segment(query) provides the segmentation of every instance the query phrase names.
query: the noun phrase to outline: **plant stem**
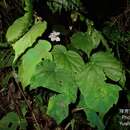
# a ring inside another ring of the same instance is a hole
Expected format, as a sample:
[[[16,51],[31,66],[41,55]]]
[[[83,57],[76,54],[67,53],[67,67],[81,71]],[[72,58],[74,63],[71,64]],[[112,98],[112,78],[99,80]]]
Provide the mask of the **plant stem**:
[[[12,74],[19,89],[19,90],[23,96],[26,103],[32,114],[32,116],[34,119],[36,123],[37,127],[36,129],[39,130],[41,130],[40,125],[39,125],[35,115],[33,111],[31,111],[31,107],[27,100],[25,95],[19,84],[17,77],[17,74],[16,74],[14,69],[13,68]]]

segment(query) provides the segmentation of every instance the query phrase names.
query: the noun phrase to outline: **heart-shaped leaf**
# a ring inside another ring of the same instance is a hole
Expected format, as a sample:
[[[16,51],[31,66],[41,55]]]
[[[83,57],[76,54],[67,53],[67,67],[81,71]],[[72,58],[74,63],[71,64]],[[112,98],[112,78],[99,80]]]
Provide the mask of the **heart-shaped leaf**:
[[[99,32],[97,30],[93,30],[91,33],[87,32],[83,33],[84,32],[79,32],[74,34],[71,39],[71,43],[74,47],[83,51],[87,54],[88,54],[89,57],[91,52],[91,51],[96,48],[97,48],[101,40],[101,36]]]
[[[42,33],[46,30],[47,24],[44,20],[44,22],[38,21],[40,22],[36,22],[31,28],[22,38],[15,42],[15,44],[13,44],[13,48],[15,51],[15,56],[14,61],[16,61],[19,56],[23,53],[24,53],[27,48],[31,47],[38,37],[42,35]]]
[[[73,76],[76,76],[77,73],[78,75],[79,71],[80,73],[84,65],[84,61],[83,60],[79,54],[75,52],[70,50],[68,52],[65,47],[61,45],[56,45],[52,51],[52,54],[54,58],[54,60],[58,68],[66,69],[66,70],[71,72]]]
[[[103,116],[112,106],[112,105],[117,103],[119,95],[119,91],[122,89],[117,85],[109,84],[105,82],[106,78],[105,79],[105,75],[102,69],[95,64],[91,63],[88,63],[84,69],[83,72],[79,74],[79,78],[78,82],[81,93],[83,96],[85,101],[86,107],[90,109],[96,111],[94,112],[98,112]]]
[[[52,61],[45,61],[47,60],[43,61],[37,66],[34,76],[32,77],[31,84],[31,89],[36,88],[40,86],[47,88],[56,92],[61,93],[57,95],[56,94],[53,98],[52,96],[49,101],[47,113],[57,121],[57,123],[60,123],[68,114],[68,106],[71,102],[75,102],[76,99],[75,99],[77,92],[77,87],[75,81],[72,76],[70,72],[63,70],[65,69],[60,69],[56,67],[56,64]]]
[[[103,69],[103,70],[108,78],[109,78],[114,81],[118,81],[122,80],[122,82],[121,84],[125,84],[123,82],[125,82],[125,72],[124,74],[123,69],[121,63],[115,58],[114,57],[110,52],[97,52],[99,53],[95,53],[93,56],[92,54],[91,61],[92,62],[96,65]]]
[[[12,42],[12,43],[14,42],[24,35],[27,30],[28,30],[32,23],[32,5],[30,1],[31,0],[25,0],[25,11],[27,11],[24,16],[21,17],[15,20],[13,24],[9,27],[6,34],[6,38],[8,42]]]
[[[30,84],[30,80],[32,76],[34,73],[36,65],[42,60],[42,58],[46,59],[50,59],[51,61],[52,57],[52,56],[50,52],[49,52],[51,48],[51,44],[47,41],[43,40],[39,40],[35,47],[30,49],[25,53],[21,59],[22,59],[22,62],[20,66],[19,65],[19,70],[18,74],[21,82],[23,86],[24,87],[25,87]]]

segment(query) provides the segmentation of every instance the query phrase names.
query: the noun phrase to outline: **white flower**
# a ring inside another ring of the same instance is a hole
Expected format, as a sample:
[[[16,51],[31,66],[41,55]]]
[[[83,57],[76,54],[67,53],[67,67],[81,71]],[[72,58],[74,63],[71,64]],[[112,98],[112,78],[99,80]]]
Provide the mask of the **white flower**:
[[[69,29],[72,30],[72,26],[69,26]]]
[[[52,31],[52,33],[50,33],[49,38],[52,40],[50,41],[54,41],[59,42],[60,40],[60,36],[59,38],[60,32]]]

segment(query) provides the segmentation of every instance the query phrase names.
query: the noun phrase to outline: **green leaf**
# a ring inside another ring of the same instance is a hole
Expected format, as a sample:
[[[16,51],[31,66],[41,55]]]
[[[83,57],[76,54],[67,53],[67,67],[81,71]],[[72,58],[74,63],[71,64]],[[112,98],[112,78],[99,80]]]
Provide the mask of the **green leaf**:
[[[87,53],[89,57],[91,52],[91,51],[96,48],[97,48],[101,40],[101,34],[96,30],[92,30],[94,31],[90,30],[93,32],[90,33],[89,31],[85,33],[81,32],[76,33],[72,36],[71,41],[71,42],[74,47],[83,51],[86,52],[86,55]]]
[[[56,64],[52,61],[45,61],[47,60],[43,61],[37,66],[35,74],[32,78],[31,83],[31,89],[36,88],[40,86],[47,88],[56,92],[60,93],[60,94],[53,96],[55,97],[50,98],[48,106],[48,114],[52,117],[59,123],[68,115],[68,104],[72,103],[70,102],[75,102],[76,98],[75,98],[77,93],[77,89],[76,84],[70,72],[65,71],[64,69],[60,69],[56,67]]]
[[[95,64],[94,63],[91,63],[87,64],[82,73],[79,74],[78,82],[81,93],[83,96],[85,101],[86,107],[90,109],[100,113],[100,115],[104,116],[104,115],[113,105],[117,103],[119,95],[119,91],[122,89],[117,85],[109,84],[105,82],[106,78],[105,79],[105,75],[102,69]]]
[[[87,116],[88,121],[90,121],[90,125],[91,127],[95,127],[96,126],[98,130],[104,130],[105,128],[103,123],[99,116],[98,117],[97,113],[89,109],[87,110],[85,110],[85,112]]]
[[[125,71],[124,69],[122,72],[122,73],[121,77],[119,81],[119,84],[123,87],[125,87],[126,80]]]
[[[83,108],[86,114],[87,118],[87,119],[89,122],[90,126],[94,128],[97,127],[98,129],[99,130],[104,130],[105,128],[105,127],[102,120],[101,119],[97,114],[96,112],[90,109],[88,109],[85,103],[85,101],[83,95],[80,95],[80,100],[78,106],[79,108]]]
[[[77,87],[75,87],[75,82],[73,78],[72,77],[71,73],[64,70],[65,69],[60,69],[56,67],[56,64],[52,61],[45,61],[47,60],[43,61],[36,67],[36,69],[35,73],[31,80],[31,89],[38,88],[36,87],[42,86],[56,92],[61,93],[65,93],[67,92],[70,96],[72,93],[73,96],[73,92],[68,91],[68,92],[66,91],[72,88],[72,89]],[[70,92],[71,94],[69,94]]]
[[[72,1],[66,0],[61,0],[63,1],[59,0],[55,0],[55,1],[48,0],[47,3],[47,4],[52,12],[54,13],[58,11],[59,12],[61,12],[62,9],[65,9],[66,11],[71,10],[77,10],[77,7],[81,6],[80,5],[80,0],[70,0]]]
[[[114,25],[110,23],[107,23],[103,29],[103,31],[102,31],[105,36],[109,41],[110,42],[114,45],[117,43],[118,45],[121,41],[122,43],[122,37],[124,42],[125,38],[123,38],[123,31],[122,33],[118,26],[114,24]],[[125,33],[126,35],[126,32]]]
[[[54,58],[55,64],[56,62],[57,67],[64,69],[66,69],[66,70],[71,72],[72,74],[72,75],[76,76],[77,73],[78,75],[79,71],[80,73],[84,65],[83,59],[81,58],[79,54],[73,51],[67,51],[65,47],[61,45],[56,45],[52,51],[52,54]]]
[[[46,59],[50,59],[51,61],[52,57],[52,56],[50,52],[49,52],[51,48],[51,44],[47,41],[43,40],[39,40],[37,44],[36,43],[35,47],[30,49],[24,54],[22,58],[22,62],[20,66],[19,65],[19,69],[18,74],[23,87],[25,87],[30,84],[30,80],[32,76],[34,73],[36,66],[42,59],[42,58]]]
[[[32,2],[31,0],[24,0],[25,5],[24,10],[31,13],[33,8],[32,5],[31,1]]]
[[[0,130],[17,130],[18,127],[20,127],[20,130],[25,130],[25,129],[27,125],[27,123],[25,119],[21,119],[21,121],[18,116],[15,112],[11,112],[9,113],[0,120]]]
[[[15,20],[15,21],[8,29],[6,34],[6,38],[8,42],[12,42],[12,43],[14,42],[24,35],[24,33],[28,30],[32,23],[32,5],[30,1],[31,0],[25,0],[25,11],[27,11],[24,16],[21,17]]]
[[[15,42],[17,40],[22,36],[23,36],[26,31],[27,31],[31,24],[31,20],[30,13],[26,13],[23,17],[21,17],[14,22],[8,29],[6,34],[6,38],[8,42]]]
[[[91,62],[92,62],[96,65],[103,69],[103,70],[107,77],[114,81],[120,81],[120,79],[122,83],[121,84],[123,85],[125,81],[125,73],[123,71],[121,63],[115,58],[114,57],[110,52],[99,52],[95,54],[91,57]]]
[[[24,53],[27,48],[31,47],[38,37],[42,35],[42,33],[46,30],[47,24],[44,20],[44,22],[38,21],[40,22],[35,23],[31,28],[22,38],[15,42],[15,44],[13,44],[13,48],[15,51],[15,56],[14,61],[16,61],[19,56],[23,53]]]
[[[71,99],[69,99],[66,95],[60,94],[55,96],[54,96],[49,99],[49,101],[47,113],[49,115],[55,119],[56,119],[56,120],[58,124],[62,122],[64,118],[68,116],[69,109],[68,108],[69,103],[70,105]]]

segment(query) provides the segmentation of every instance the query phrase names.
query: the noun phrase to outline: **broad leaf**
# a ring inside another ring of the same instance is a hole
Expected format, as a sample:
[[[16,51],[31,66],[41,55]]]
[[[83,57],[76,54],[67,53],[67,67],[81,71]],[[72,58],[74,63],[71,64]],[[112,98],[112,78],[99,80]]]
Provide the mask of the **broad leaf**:
[[[86,109],[85,112],[87,116],[88,121],[90,121],[90,125],[91,127],[95,127],[96,126],[98,130],[104,130],[105,128],[103,122],[97,114],[97,113],[89,109]]]
[[[86,65],[83,72],[79,74],[79,77],[78,82],[81,93],[83,96],[85,101],[86,107],[90,109],[96,111],[94,112],[99,112],[102,116],[114,105],[112,104],[116,104],[118,100],[119,95],[119,91],[122,89],[119,86],[111,84],[106,83],[105,80],[105,75],[102,69],[95,64],[91,63],[90,63]]]
[[[71,91],[66,91],[72,88],[76,88],[75,85],[74,79],[72,77],[71,73],[64,70],[65,69],[60,69],[56,67],[56,64],[52,61],[45,61],[47,60],[43,61],[36,67],[36,69],[35,73],[31,80],[31,88],[33,89],[38,87],[41,86],[45,87],[53,91],[60,93],[65,93],[67,92],[68,94],[71,93],[70,96],[71,94],[73,95]]]
[[[122,82],[125,82],[125,75],[123,71],[121,63],[115,58],[114,57],[110,52],[99,52],[95,54],[94,54],[91,59],[91,63],[92,62],[96,65],[103,69],[104,73],[105,71],[106,76],[112,80],[117,81],[121,80],[122,84],[125,84]]]
[[[14,42],[20,38],[22,35],[23,37],[23,34],[27,31],[31,24],[31,20],[30,13],[26,13],[23,17],[21,17],[14,22],[8,29],[8,30],[6,34],[6,38],[8,42]]]
[[[65,119],[68,115],[69,109],[68,105],[72,102],[72,99],[66,95],[62,94],[61,94],[54,96],[49,99],[48,109],[47,110],[47,114],[54,118],[54,120],[55,118],[58,124],[62,122],[64,118]],[[75,100],[75,97],[74,98]]]
[[[71,39],[71,42],[74,47],[83,51],[87,53],[85,54],[89,54],[87,55],[90,56],[91,51],[96,48],[97,48],[99,44],[101,39],[101,35],[98,31],[94,30],[90,33],[91,32],[82,33],[84,32],[79,32],[74,34]]]
[[[76,84],[70,72],[65,71],[64,69],[60,69],[56,68],[56,64],[54,62],[50,61],[43,61],[37,66],[35,74],[32,78],[31,83],[31,89],[36,88],[40,86],[47,88],[56,92],[61,93],[53,97],[49,100],[48,109],[48,114],[52,117],[59,123],[68,115],[68,104],[72,103],[70,102],[75,102],[77,91]]]
[[[24,35],[24,34],[29,28],[32,23],[32,5],[30,1],[31,0],[25,0],[25,11],[27,11],[24,16],[21,17],[16,20],[15,21],[8,29],[6,34],[6,38],[8,42],[12,42],[12,43],[19,39],[20,37]]]
[[[56,45],[52,51],[52,54],[54,58],[55,64],[56,62],[57,67],[65,69],[68,71],[71,71],[72,75],[77,76],[75,75],[79,73],[80,72],[81,72],[82,69],[84,65],[83,59],[81,58],[79,54],[73,51],[67,51],[65,47],[61,45]]]
[[[80,96],[80,100],[78,106],[79,108],[83,108],[85,112],[86,113],[87,119],[89,122],[90,126],[95,128],[96,126],[98,129],[99,130],[104,130],[105,128],[103,122],[99,116],[98,116],[96,112],[90,109],[88,109],[85,103],[84,97],[81,95]]]
[[[29,49],[23,56],[22,58],[22,62],[20,66],[19,67],[19,74],[18,72],[20,80],[23,86],[24,87],[25,87],[30,84],[30,80],[32,76],[34,73],[36,65],[42,60],[42,58],[46,59],[50,59],[51,61],[52,57],[52,56],[50,52],[49,52],[51,48],[51,44],[47,41],[43,40],[39,40],[37,44],[36,44],[34,48]]]
[[[24,53],[27,48],[31,47],[38,37],[42,35],[42,33],[46,30],[47,24],[44,20],[44,22],[38,21],[40,22],[35,23],[27,33],[20,39],[16,42],[15,43],[14,45],[13,43],[13,48],[15,51],[15,57],[14,61],[16,61],[17,58],[23,53]]]
[[[19,119],[18,115],[14,112],[11,112],[9,113],[0,120],[0,130],[17,130],[18,126],[20,129],[21,130],[25,130],[27,125],[27,123],[25,119]]]

